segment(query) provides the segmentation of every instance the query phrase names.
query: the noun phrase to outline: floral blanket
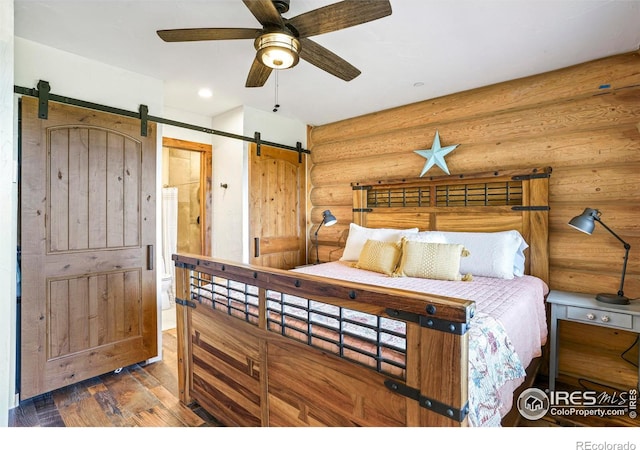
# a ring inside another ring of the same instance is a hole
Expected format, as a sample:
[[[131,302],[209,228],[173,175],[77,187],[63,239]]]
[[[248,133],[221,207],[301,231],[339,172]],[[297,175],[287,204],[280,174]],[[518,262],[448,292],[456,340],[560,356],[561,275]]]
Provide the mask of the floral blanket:
[[[510,341],[504,329],[495,319],[488,315],[479,313],[471,322],[469,341],[469,420],[472,426],[485,426],[498,427],[502,424],[500,411],[504,405],[495,388],[500,387],[511,380],[516,380],[525,376],[525,370]]]

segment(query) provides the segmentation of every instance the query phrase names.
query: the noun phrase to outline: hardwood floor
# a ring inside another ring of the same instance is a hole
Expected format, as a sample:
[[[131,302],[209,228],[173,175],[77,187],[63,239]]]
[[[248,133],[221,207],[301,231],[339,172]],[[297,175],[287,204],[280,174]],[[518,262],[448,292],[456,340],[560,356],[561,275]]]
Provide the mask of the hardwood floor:
[[[189,407],[181,404],[178,398],[177,363],[176,354],[176,333],[174,328],[163,332],[163,361],[145,365],[135,365],[124,368],[118,373],[113,372],[23,401],[19,406],[9,412],[9,427],[215,427],[221,425],[199,406]]]
[[[110,373],[24,401],[16,408],[9,412],[9,427],[216,427],[223,426],[198,405],[188,407],[179,403],[178,392],[176,342],[176,329],[171,329],[163,332],[163,361],[145,365],[135,365],[124,368],[118,373]],[[616,418],[607,418],[572,416],[559,417],[548,414],[540,420],[532,421],[521,418],[518,427],[638,427],[640,419],[632,419],[627,416]],[[573,384],[559,382],[556,389],[569,391],[594,388],[590,386],[581,386],[575,379]],[[548,386],[544,376],[533,385],[544,390]]]

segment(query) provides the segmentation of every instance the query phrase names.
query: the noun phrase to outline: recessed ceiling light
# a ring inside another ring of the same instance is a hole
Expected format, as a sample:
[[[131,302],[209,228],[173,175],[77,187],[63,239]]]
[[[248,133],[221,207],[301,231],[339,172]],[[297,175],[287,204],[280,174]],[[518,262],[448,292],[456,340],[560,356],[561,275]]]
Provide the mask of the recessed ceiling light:
[[[208,98],[212,97],[212,92],[210,89],[206,88],[203,88],[198,91],[198,95],[203,98]]]

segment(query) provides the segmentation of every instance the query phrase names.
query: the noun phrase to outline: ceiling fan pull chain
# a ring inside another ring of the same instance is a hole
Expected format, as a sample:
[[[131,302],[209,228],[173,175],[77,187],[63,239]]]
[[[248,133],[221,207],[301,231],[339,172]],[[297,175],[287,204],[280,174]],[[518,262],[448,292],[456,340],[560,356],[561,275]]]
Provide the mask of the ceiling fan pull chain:
[[[275,80],[274,78],[275,84],[275,101],[274,105],[273,112],[277,112],[280,106],[278,102],[278,70],[275,70]]]

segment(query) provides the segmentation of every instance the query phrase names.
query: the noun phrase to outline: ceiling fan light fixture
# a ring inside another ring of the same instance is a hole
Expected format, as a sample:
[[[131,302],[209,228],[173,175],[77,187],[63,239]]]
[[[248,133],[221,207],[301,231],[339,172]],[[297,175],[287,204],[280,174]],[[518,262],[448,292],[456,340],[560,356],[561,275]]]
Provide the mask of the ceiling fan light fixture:
[[[296,65],[299,61],[300,42],[293,36],[283,32],[270,32],[260,36],[255,40],[254,45],[257,51],[257,58],[266,66],[275,69],[287,69]]]

